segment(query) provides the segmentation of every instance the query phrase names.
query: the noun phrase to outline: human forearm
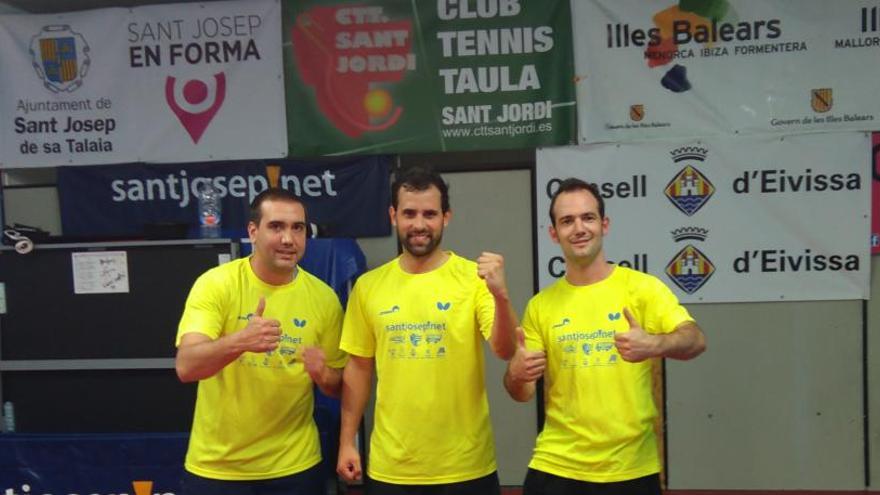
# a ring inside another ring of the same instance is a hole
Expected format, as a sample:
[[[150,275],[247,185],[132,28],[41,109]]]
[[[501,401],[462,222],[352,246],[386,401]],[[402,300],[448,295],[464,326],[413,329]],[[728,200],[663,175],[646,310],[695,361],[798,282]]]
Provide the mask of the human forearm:
[[[244,351],[234,334],[213,340],[202,334],[186,334],[178,349],[175,362],[177,375],[182,382],[191,382],[201,380],[212,376],[239,357]]]
[[[369,397],[371,385],[374,362],[373,358],[365,358],[357,356],[350,356],[349,361],[343,372],[342,387],[341,421],[339,451],[337,461],[337,472],[345,481],[353,482],[362,478],[362,464],[359,451],[355,441],[361,420]]]
[[[680,325],[671,333],[659,335],[659,350],[660,357],[664,357],[681,360],[687,360],[695,358],[704,352],[706,348],[705,336],[697,324],[693,322],[687,322]]]
[[[477,259],[478,276],[485,280],[487,289],[494,299],[494,306],[493,321],[489,342],[493,352],[502,359],[509,360],[515,352],[515,328],[517,324],[517,319],[509,298],[504,270],[504,258],[500,254],[484,251]]]
[[[516,350],[515,335],[515,329],[517,325],[517,318],[506,290],[502,294],[494,295],[495,303],[495,310],[490,345],[495,355],[502,359],[506,360],[510,360]]]
[[[373,359],[355,356],[351,356],[342,374],[341,387],[342,392],[341,411],[340,446],[353,446],[370,393],[373,368]]]

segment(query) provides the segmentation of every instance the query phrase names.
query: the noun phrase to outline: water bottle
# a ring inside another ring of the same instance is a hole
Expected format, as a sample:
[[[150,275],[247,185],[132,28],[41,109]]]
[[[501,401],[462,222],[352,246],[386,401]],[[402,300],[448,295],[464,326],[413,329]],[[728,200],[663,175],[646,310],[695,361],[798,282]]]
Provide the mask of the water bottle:
[[[220,237],[221,223],[221,205],[219,196],[212,182],[208,181],[201,186],[198,193],[198,206],[200,226],[200,236],[203,238],[216,238]]]
[[[13,404],[11,401],[5,401],[3,404],[3,428],[4,432],[9,433],[14,433],[16,428],[15,427],[15,420]]]

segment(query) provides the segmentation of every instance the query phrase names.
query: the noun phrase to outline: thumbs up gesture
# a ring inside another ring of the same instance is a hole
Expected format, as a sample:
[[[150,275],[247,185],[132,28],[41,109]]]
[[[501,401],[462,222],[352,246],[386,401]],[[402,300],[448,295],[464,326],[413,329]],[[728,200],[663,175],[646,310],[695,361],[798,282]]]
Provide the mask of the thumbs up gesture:
[[[631,362],[640,362],[659,355],[659,336],[647,333],[626,307],[623,311],[630,328],[628,332],[619,332],[615,334],[615,344],[621,357],[625,360]]]
[[[281,323],[277,320],[262,317],[266,306],[265,298],[261,297],[253,314],[249,316],[248,324],[245,328],[236,334],[239,340],[239,344],[244,352],[265,352],[272,351],[277,348],[280,340],[281,330]]]
[[[516,382],[522,383],[527,382],[533,382],[541,377],[546,367],[546,355],[544,351],[530,351],[526,348],[524,331],[522,327],[516,327],[516,334],[517,343],[515,353],[509,364],[509,377]]]

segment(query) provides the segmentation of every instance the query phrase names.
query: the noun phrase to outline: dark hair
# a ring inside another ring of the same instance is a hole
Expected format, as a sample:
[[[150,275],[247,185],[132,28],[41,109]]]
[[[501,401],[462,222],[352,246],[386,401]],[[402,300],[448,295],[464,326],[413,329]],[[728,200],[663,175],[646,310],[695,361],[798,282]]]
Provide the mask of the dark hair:
[[[600,218],[605,218],[605,204],[597,186],[592,183],[588,183],[582,180],[575,178],[567,178],[559,183],[559,186],[553,194],[549,210],[549,215],[551,220],[551,224],[555,227],[556,221],[554,214],[554,209],[557,198],[560,194],[570,192],[582,190],[586,191],[593,195],[598,204]]]
[[[450,207],[448,191],[449,187],[439,174],[431,168],[418,166],[415,166],[404,169],[402,169],[395,173],[395,178],[391,185],[392,197],[392,206],[396,209],[398,206],[400,189],[403,188],[408,191],[427,191],[431,186],[435,186],[441,193],[441,209],[443,213],[449,212]]]
[[[264,190],[255,197],[250,206],[250,212],[249,221],[259,226],[262,215],[261,205],[266,201],[272,201],[293,202],[301,205],[307,217],[306,207],[302,200],[293,193],[285,189],[275,187]]]

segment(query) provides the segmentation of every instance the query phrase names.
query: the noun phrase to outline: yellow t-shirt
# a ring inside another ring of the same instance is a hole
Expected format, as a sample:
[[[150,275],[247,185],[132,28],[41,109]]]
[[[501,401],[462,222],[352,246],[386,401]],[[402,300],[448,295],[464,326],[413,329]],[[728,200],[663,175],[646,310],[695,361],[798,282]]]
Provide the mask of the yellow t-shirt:
[[[361,276],[356,283],[347,307],[340,347],[352,355],[374,357],[378,382],[374,425],[368,467],[369,477],[383,482],[398,484],[445,484],[478,478],[496,471],[493,440],[485,388],[482,338],[489,339],[494,318],[494,301],[483,280],[478,277],[476,263],[450,253],[450,258],[440,267],[428,273],[410,274],[403,271],[397,258]]]
[[[339,368],[345,365],[347,357],[338,347],[342,318],[342,308],[335,293],[322,281],[300,268],[294,281],[281,287],[264,283],[254,274],[247,259],[239,259],[211,269],[199,277],[190,292],[177,334],[177,346],[184,334],[192,332],[204,334],[214,339],[237,332],[245,327],[261,296],[266,298],[264,317],[280,320],[283,333],[279,347],[268,353],[245,353],[213,376],[199,382],[192,430],[185,466],[188,471],[203,477],[226,480],[272,479],[301,472],[321,462],[318,432],[313,420],[313,384],[300,358],[302,346],[320,346],[324,351],[328,366]]]
[[[585,286],[573,286],[562,278],[529,300],[523,322],[529,349],[546,351],[548,361],[544,376],[546,416],[544,428],[538,437],[533,457],[529,467],[566,478],[592,482],[612,482],[629,480],[659,472],[660,467],[653,425],[657,412],[652,397],[650,360],[639,363],[628,363],[621,358],[614,343],[614,333],[629,331],[629,325],[622,311],[625,306],[648,333],[670,333],[676,326],[693,319],[671,291],[658,278],[616,265],[611,275],[603,281]]]

